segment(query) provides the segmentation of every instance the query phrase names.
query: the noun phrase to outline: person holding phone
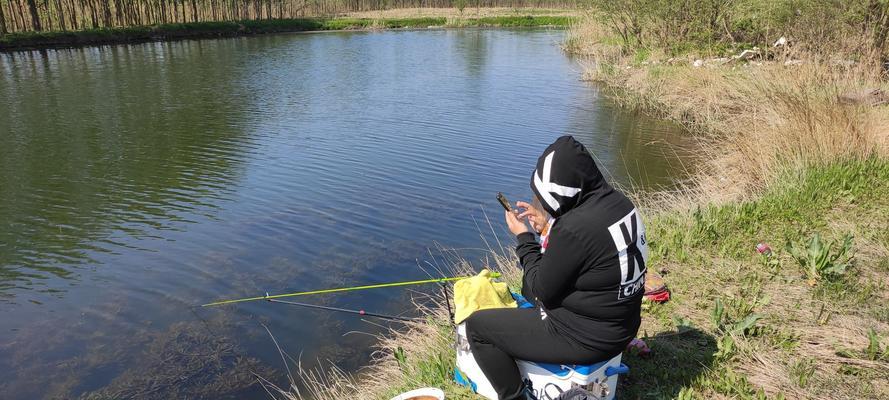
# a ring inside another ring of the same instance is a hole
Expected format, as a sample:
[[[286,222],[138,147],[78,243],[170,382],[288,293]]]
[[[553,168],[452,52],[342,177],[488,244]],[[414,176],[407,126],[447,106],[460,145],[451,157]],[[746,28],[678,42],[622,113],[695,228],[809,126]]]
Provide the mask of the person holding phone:
[[[641,320],[640,313],[648,253],[644,227],[638,211],[630,200],[606,181],[586,148],[570,136],[562,136],[550,145],[539,158],[531,180],[531,188],[535,198],[532,204],[517,201],[517,210],[505,210],[506,224],[518,240],[516,252],[523,271],[523,295],[536,306],[531,309],[493,309],[477,311],[468,318],[466,324],[467,336],[475,359],[502,400],[530,398],[520,376],[515,360],[562,364],[590,364],[609,359],[622,352],[638,331]]]

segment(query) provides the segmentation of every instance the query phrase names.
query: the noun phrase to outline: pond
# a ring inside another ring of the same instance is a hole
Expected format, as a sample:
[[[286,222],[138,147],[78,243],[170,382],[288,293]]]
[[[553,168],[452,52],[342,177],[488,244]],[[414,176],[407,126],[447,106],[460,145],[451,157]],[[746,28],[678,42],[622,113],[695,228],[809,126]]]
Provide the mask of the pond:
[[[668,188],[683,176],[688,138],[677,126],[617,108],[592,85],[579,81],[582,66],[559,50],[564,31],[483,29],[290,34],[0,54],[0,296],[0,394],[12,399],[92,397],[191,398],[266,398],[250,372],[283,382],[283,363],[264,325],[290,355],[309,366],[328,362],[350,370],[368,362],[374,337],[391,323],[264,302],[208,309],[192,307],[212,300],[333,287],[426,278],[448,263],[442,252],[476,261],[495,238],[508,243],[496,191],[514,200],[529,198],[529,178],[540,152],[559,135],[571,134],[587,145],[612,181],[644,191]],[[432,286],[299,298],[317,304],[410,315],[411,296]]]

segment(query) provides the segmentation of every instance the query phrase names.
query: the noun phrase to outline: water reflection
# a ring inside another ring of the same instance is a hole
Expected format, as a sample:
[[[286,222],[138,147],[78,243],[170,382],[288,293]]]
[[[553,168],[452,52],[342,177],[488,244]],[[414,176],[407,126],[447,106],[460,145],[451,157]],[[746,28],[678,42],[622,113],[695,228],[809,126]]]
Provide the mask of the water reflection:
[[[590,100],[583,106],[573,109],[569,124],[574,136],[591,151],[608,179],[614,182],[624,190],[640,192],[670,189],[689,172],[695,158],[694,151],[697,145],[692,137],[677,132],[677,127],[671,122],[656,119],[636,111],[623,109],[615,104],[602,101],[598,90],[594,88],[586,94]]]
[[[133,388],[155,387],[157,397],[265,398],[261,389],[246,387],[243,370],[281,367],[279,355],[260,322],[268,326],[284,348],[310,362],[322,357],[348,370],[367,361],[372,337],[348,332],[378,333],[383,328],[340,315],[261,303],[197,310],[189,306],[221,298],[425,278],[432,246],[466,249],[482,247],[477,222],[499,213],[492,195],[500,190],[512,199],[528,198],[528,178],[540,151],[558,135],[573,134],[589,146],[616,181],[654,187],[672,183],[674,155],[651,143],[681,142],[685,136],[670,125],[619,110],[578,79],[577,67],[557,49],[562,32],[525,30],[436,31],[281,35],[7,54],[0,55],[0,108],[10,112],[0,115],[0,292],[0,392],[11,398],[56,398],[134,396]],[[410,291],[383,290],[313,298],[318,303],[397,314],[410,309]],[[168,358],[170,370],[181,370],[186,382],[170,386],[161,363]],[[207,357],[185,357],[194,348]],[[463,256],[477,257],[477,250],[463,250]],[[490,234],[504,233],[498,223]],[[199,395],[198,386],[214,391]]]
[[[0,233],[0,295],[11,296],[10,289],[39,288],[47,278],[73,278],[72,266],[95,263],[95,253],[117,253],[119,248],[139,247],[139,239],[162,239],[164,230],[180,230],[197,216],[212,215],[219,202],[228,196],[232,184],[238,180],[243,157],[251,145],[240,124],[239,66],[226,59],[227,52],[202,53],[200,42],[1,54],[3,73],[0,78],[3,108],[9,112],[0,120],[0,219],[6,226]],[[193,53],[191,57],[166,57],[171,45],[179,52]]]

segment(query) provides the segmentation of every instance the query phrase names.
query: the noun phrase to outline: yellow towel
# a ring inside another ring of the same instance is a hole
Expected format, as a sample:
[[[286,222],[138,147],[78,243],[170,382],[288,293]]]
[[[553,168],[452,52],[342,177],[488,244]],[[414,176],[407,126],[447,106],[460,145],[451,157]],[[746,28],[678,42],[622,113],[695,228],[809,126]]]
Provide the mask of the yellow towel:
[[[498,282],[494,282],[490,275],[490,271],[484,268],[478,275],[457,281],[454,286],[454,301],[456,310],[455,315],[455,323],[459,324],[477,310],[496,308],[513,308],[517,307],[517,303],[512,297],[509,291],[506,283]]]

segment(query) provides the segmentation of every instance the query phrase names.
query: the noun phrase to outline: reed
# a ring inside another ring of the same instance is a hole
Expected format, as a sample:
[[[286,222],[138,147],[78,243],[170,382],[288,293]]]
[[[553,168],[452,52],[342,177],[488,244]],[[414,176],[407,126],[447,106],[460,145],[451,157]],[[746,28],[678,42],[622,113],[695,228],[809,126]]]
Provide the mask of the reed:
[[[704,161],[693,182],[685,187],[687,193],[701,200],[729,201],[758,195],[784,172],[851,158],[886,157],[889,152],[889,122],[885,108],[872,106],[867,100],[858,103],[845,100],[849,95],[868,90],[884,93],[888,88],[880,64],[871,59],[849,59],[858,56],[855,45],[839,53],[795,50],[791,52],[765,51],[753,61],[738,61],[730,58],[708,57],[697,54],[673,55],[662,49],[627,47],[595,18],[589,17],[573,27],[565,48],[590,57],[583,78],[603,84],[614,98],[625,106],[639,108],[685,125],[700,141]],[[692,66],[698,59],[702,66]]]

